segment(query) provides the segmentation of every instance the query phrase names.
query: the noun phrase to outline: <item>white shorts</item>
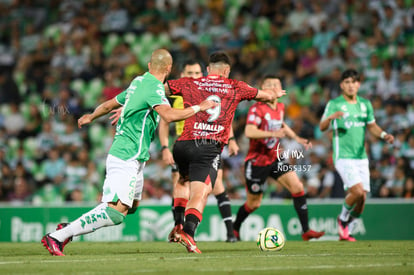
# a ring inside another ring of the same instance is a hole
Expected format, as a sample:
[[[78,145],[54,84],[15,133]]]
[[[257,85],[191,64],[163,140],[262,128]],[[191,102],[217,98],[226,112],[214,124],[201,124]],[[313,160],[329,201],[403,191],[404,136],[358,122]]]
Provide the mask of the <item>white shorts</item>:
[[[346,190],[357,184],[362,183],[364,191],[370,192],[370,179],[369,164],[368,159],[338,159],[335,163],[335,167],[342,179],[344,186],[344,190]]]
[[[116,202],[119,200],[124,204],[132,208],[133,201],[141,199],[144,181],[143,170],[146,162],[141,162],[134,160],[125,161],[109,154],[106,161],[106,177],[104,182],[103,191],[102,202]]]

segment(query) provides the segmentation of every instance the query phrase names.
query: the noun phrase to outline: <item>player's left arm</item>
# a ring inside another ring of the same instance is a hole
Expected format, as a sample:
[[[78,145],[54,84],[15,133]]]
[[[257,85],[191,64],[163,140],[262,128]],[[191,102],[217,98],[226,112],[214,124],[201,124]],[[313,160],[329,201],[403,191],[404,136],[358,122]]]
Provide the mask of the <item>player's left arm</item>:
[[[230,156],[235,155],[237,155],[239,151],[239,147],[234,136],[234,132],[232,127],[230,127],[230,132],[228,142],[228,148],[229,154]]]
[[[373,135],[384,140],[388,143],[393,144],[394,140],[394,136],[393,135],[388,133],[378,126],[376,122],[374,121],[375,122],[368,123],[367,126],[368,131]]]
[[[99,105],[93,112],[93,113],[83,115],[82,117],[78,119],[78,127],[81,128],[82,126],[90,123],[94,120],[102,116],[107,114],[114,109],[119,107],[122,105],[115,99],[117,98],[113,98],[111,99],[106,101]]]
[[[158,130],[160,143],[162,147],[161,148],[162,160],[168,165],[173,165],[175,162],[173,158],[173,156],[170,150],[169,149],[169,123],[168,123],[161,118],[159,124],[159,132]]]
[[[375,121],[374,113],[372,104],[369,102],[366,103],[367,115],[367,128],[368,130],[371,134],[384,140],[388,143],[392,144],[394,141],[394,136],[388,133],[380,128]]]
[[[286,136],[290,138],[303,145],[305,148],[307,150],[311,148],[312,148],[312,144],[310,141],[310,140],[299,137],[284,121],[282,125],[285,131]]]

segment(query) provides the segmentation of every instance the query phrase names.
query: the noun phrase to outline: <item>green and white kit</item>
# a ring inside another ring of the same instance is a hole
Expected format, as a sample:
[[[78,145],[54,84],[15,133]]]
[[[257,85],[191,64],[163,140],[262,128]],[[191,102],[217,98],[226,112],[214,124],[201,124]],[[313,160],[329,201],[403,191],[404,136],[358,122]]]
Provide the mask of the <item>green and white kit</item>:
[[[106,165],[106,177],[103,188],[102,202],[115,202],[119,199],[125,204],[131,207],[134,200],[140,200],[143,186],[143,170],[145,163],[150,157],[149,152],[150,144],[154,138],[154,134],[160,119],[158,113],[153,109],[156,105],[169,104],[165,94],[164,85],[149,72],[135,78],[127,89],[115,98],[123,107],[123,109],[116,128],[116,132],[113,143],[108,154]]]
[[[115,99],[124,106],[116,128],[116,132],[113,143],[108,154],[110,154],[124,160],[131,160],[135,159],[139,161],[144,162],[149,159],[149,148],[150,144],[154,138],[155,131],[159,122],[160,118],[158,114],[152,107],[164,104],[170,105],[165,95],[164,85],[152,75],[148,72],[143,75],[135,78],[127,89],[118,95]]]
[[[333,133],[332,139],[333,147],[333,159],[336,168],[341,177],[344,182],[344,188],[346,189],[358,183],[363,183],[365,189],[369,190],[369,169],[368,160],[365,148],[365,134],[367,125],[375,122],[375,119],[372,105],[369,100],[357,96],[357,103],[354,104],[348,103],[342,95],[329,101],[325,109],[322,119],[323,120],[334,113],[340,111],[344,113],[342,117],[332,120],[330,125]]]

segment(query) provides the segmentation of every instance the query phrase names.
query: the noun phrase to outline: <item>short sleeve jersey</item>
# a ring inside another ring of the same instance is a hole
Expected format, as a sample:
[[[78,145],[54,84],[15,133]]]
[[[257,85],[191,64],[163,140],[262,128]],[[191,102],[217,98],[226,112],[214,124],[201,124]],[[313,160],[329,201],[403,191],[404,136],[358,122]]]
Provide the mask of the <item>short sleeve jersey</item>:
[[[158,105],[169,104],[168,100],[165,95],[164,85],[156,78],[148,72],[143,75],[136,77],[125,91],[116,96],[116,100],[124,107],[116,127],[116,131],[113,143],[108,153],[124,160],[131,160],[135,159],[141,161],[146,161],[150,158],[149,151],[150,142],[154,139],[154,134],[160,119],[158,114],[153,108]]]
[[[193,116],[185,120],[184,129],[182,134],[178,140],[186,140],[209,139],[216,140],[222,145],[227,144],[230,129],[236,108],[239,102],[243,100],[250,100],[256,97],[258,90],[241,81],[234,80],[214,75],[207,76],[196,79],[190,78],[183,78],[167,81],[172,94],[182,96],[184,101],[184,106],[187,107],[198,104],[207,99],[216,101],[219,105],[204,112],[200,112]]]
[[[282,127],[284,116],[284,103],[277,103],[276,109],[274,109],[266,103],[258,102],[251,106],[247,115],[247,119],[246,124],[251,124],[257,126],[257,128],[263,131],[274,131],[278,130]],[[274,137],[270,138],[260,139],[250,139],[249,144],[249,149],[245,159],[245,161],[251,160],[252,164],[255,166],[266,166],[270,165],[278,159],[278,153],[279,139]]]
[[[365,133],[367,124],[374,123],[375,121],[372,104],[366,99],[357,96],[357,104],[349,104],[342,95],[330,101],[326,105],[322,120],[334,113],[341,110],[345,115],[341,118],[330,121],[333,132],[333,136],[332,140],[333,146],[333,160],[342,159],[366,159],[367,157],[365,146]]]

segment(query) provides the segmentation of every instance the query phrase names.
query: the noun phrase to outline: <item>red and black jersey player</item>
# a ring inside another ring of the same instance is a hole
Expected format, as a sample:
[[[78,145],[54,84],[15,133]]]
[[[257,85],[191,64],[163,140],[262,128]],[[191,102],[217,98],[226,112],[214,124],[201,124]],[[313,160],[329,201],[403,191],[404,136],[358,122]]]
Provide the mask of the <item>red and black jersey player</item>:
[[[263,189],[266,179],[270,177],[276,180],[290,192],[293,198],[294,207],[299,218],[303,231],[302,238],[306,241],[313,238],[318,238],[324,235],[324,232],[319,232],[309,229],[308,220],[308,212],[303,185],[292,166],[281,161],[282,156],[279,144],[280,139],[286,136],[301,144],[307,149],[311,148],[312,144],[306,139],[297,136],[293,130],[283,121],[284,115],[284,104],[276,100],[266,103],[262,102],[258,102],[251,106],[248,113],[245,129],[245,135],[250,139],[249,148],[245,161],[245,174],[247,194],[247,200],[239,209],[234,224],[235,236],[240,239],[239,233],[242,222],[255,210],[260,206],[263,195]],[[281,90],[281,82],[277,77],[269,75],[264,78],[262,82],[261,88],[273,88]]]
[[[241,81],[228,79],[230,72],[230,60],[227,54],[223,52],[215,52],[210,57],[207,69],[208,75],[197,79],[189,78],[183,78],[176,80],[171,80],[167,82],[166,92],[182,96],[186,107],[203,99],[215,100],[219,104],[205,113],[199,112],[191,119],[186,119],[183,132],[176,142],[173,149],[173,155],[179,170],[181,180],[190,182],[190,196],[185,213],[185,222],[182,230],[176,233],[178,241],[186,247],[188,252],[201,253],[194,240],[195,231],[202,218],[202,214],[216,178],[222,149],[228,140],[231,125],[237,105],[240,101],[254,99],[264,101],[270,101],[285,94],[285,91],[273,89],[260,90],[252,87]]]

